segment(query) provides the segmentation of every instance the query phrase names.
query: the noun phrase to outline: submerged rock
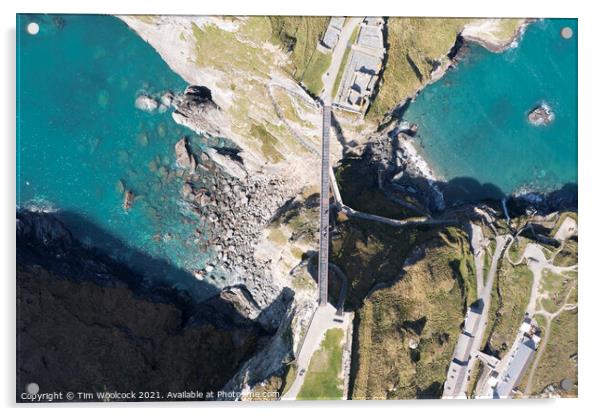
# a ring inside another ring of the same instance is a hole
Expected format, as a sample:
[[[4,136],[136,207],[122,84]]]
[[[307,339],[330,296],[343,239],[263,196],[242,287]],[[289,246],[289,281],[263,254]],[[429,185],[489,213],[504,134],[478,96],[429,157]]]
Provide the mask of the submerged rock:
[[[159,106],[159,102],[153,98],[149,96],[145,95],[139,95],[135,101],[135,107],[140,110],[150,112],[156,111]]]
[[[554,119],[555,115],[551,109],[548,105],[544,103],[536,107],[529,112],[528,117],[528,121],[532,124],[537,126],[546,125],[550,124]]]
[[[130,190],[126,190],[124,194],[123,208],[127,211],[132,207],[134,200],[134,193]]]
[[[188,171],[191,175],[196,169],[196,161],[193,154],[189,152],[186,138],[183,138],[175,144],[176,162],[179,167]]]

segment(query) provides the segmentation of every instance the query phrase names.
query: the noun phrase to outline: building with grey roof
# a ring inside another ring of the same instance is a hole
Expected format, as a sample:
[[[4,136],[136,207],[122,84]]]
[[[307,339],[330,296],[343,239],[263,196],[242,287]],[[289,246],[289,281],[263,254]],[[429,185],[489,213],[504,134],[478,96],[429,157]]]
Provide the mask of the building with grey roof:
[[[537,346],[532,338],[525,338],[513,352],[513,355],[508,365],[507,369],[498,376],[498,381],[493,390],[493,398],[497,399],[502,398],[510,398],[514,389],[519,383],[522,377],[526,371],[534,356]]]
[[[337,44],[345,21],[345,17],[332,17],[324,35],[321,42],[324,47],[328,49],[333,49]]]
[[[482,317],[483,305],[482,299],[480,299],[472,305],[467,312],[464,323],[464,327],[457,341],[453,357],[449,367],[443,393],[443,397],[456,397],[460,394],[459,390],[466,375],[470,355],[474,342],[474,336],[479,323]]]

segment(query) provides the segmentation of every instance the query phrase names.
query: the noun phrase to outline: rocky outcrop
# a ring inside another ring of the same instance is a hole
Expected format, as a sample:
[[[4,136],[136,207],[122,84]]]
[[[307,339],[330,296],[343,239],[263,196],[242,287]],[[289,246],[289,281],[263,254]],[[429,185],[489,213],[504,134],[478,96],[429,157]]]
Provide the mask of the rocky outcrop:
[[[218,285],[223,283],[220,276],[228,276],[228,285],[244,284],[261,309],[268,306],[278,295],[283,283],[270,273],[270,260],[262,261],[257,259],[254,254],[257,243],[273,215],[286,202],[286,191],[283,180],[261,176],[249,176],[241,179],[217,170],[210,175],[200,177],[195,180],[191,177],[183,184],[182,193],[192,212],[197,215],[200,224],[204,230],[203,235],[204,240],[200,245],[201,251],[212,251],[214,260],[203,269],[196,272],[196,277]]]
[[[531,110],[528,115],[528,121],[532,124],[536,126],[541,126],[550,124],[554,120],[555,116],[552,110],[549,105],[544,103],[539,105]]]
[[[211,93],[209,89],[205,87],[192,85],[187,88],[183,94],[178,96],[173,99],[172,104],[175,109],[172,115],[173,119],[179,124],[186,126],[198,134],[202,134],[214,136],[222,136],[226,135],[226,131],[219,127],[227,125],[227,123],[216,104],[211,100]]]
[[[160,104],[157,100],[147,95],[139,95],[135,101],[135,107],[140,110],[148,112],[152,112],[158,109]]]
[[[187,170],[191,175],[195,172],[197,165],[196,160],[193,154],[189,151],[188,146],[187,139],[182,137],[175,145],[176,164],[182,169]]]

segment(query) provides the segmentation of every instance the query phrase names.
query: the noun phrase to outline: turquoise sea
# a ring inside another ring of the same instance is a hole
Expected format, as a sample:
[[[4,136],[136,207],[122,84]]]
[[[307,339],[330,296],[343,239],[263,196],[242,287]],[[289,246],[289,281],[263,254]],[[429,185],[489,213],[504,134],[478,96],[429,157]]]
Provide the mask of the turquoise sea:
[[[465,182],[478,182],[474,189],[482,189],[485,196],[531,191],[545,192],[562,188],[566,184],[577,184],[577,19],[547,19],[535,22],[528,26],[518,46],[501,53],[492,53],[477,45],[470,45],[468,54],[439,81],[425,88],[403,114],[403,119],[419,124],[417,148],[437,175],[460,186]],[[543,102],[547,103],[555,113],[555,120],[547,126],[537,127],[527,123],[527,114],[534,107]],[[560,36],[561,28],[569,26],[573,31],[573,38],[566,40]]]
[[[187,84],[165,64],[157,53],[122,22],[111,16],[43,15],[18,15],[17,20],[17,206],[57,211],[79,238],[91,246],[98,247],[142,272],[149,279],[165,279],[173,286],[185,288],[198,297],[207,296],[214,289],[186,272],[203,267],[210,254],[198,250],[205,230],[197,230],[192,214],[179,201],[180,179],[174,175],[175,161],[173,146],[182,135],[187,135],[193,144],[201,148],[207,144],[205,140],[174,123],[169,112],[148,114],[133,107],[136,97],[142,92],[157,96],[167,90],[180,92]],[[577,181],[577,98],[576,94],[577,20],[547,20],[536,22],[528,28],[519,46],[501,54],[493,54],[473,45],[469,54],[440,81],[426,88],[409,107],[403,117],[419,124],[419,149],[437,173],[448,179],[469,178],[492,185],[507,193],[522,189],[549,190]],[[556,113],[556,120],[548,127],[533,127],[526,122],[526,112],[542,101],[547,102]],[[138,195],[133,208],[126,213],[122,207],[122,186]],[[558,33],[563,26],[571,26],[576,34],[571,40],[563,40]],[[25,28],[32,21],[39,22],[41,29],[37,36],[27,35]]]
[[[180,92],[188,85],[166,65],[154,50],[118,19],[109,16],[43,15],[19,15],[17,21],[17,206],[22,207],[56,210],[80,239],[92,246],[99,247],[142,272],[146,277],[163,279],[204,296],[208,287],[184,271],[202,267],[209,254],[198,251],[199,236],[187,208],[179,203],[180,179],[174,175],[175,161],[173,145],[185,134],[199,147],[205,144],[202,138],[179,126],[172,120],[170,112],[149,114],[135,108],[134,101],[140,92],[158,95],[167,90]],[[123,210],[122,185],[138,196],[130,212]],[[37,36],[28,35],[25,28],[30,21],[39,22],[41,29]]]

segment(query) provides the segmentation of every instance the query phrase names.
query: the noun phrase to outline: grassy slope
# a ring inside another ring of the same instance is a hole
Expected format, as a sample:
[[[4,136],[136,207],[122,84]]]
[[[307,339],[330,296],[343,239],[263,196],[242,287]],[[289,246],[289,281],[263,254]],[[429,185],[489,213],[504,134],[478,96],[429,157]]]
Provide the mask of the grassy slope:
[[[343,392],[341,386],[343,381],[339,376],[342,369],[342,345],[344,333],[342,329],[338,328],[334,328],[327,331],[318,351],[316,351],[312,357],[305,379],[297,398],[301,400],[333,400],[340,399]]]
[[[270,162],[277,163],[283,160],[286,154],[306,151],[288,132],[284,126],[275,120],[276,114],[264,83],[269,78],[272,68],[278,65],[274,54],[264,47],[265,43],[273,39],[272,28],[268,17],[255,16],[243,19],[236,19],[241,26],[237,32],[228,32],[214,25],[206,25],[201,28],[192,23],[192,32],[195,42],[196,62],[199,67],[210,67],[229,75],[226,87],[234,92],[230,113],[235,121],[232,126],[236,132],[251,139],[250,144]]]
[[[577,382],[577,363],[572,357],[576,357],[578,351],[577,344],[577,311],[564,311],[552,323],[550,337],[545,350],[537,368],[533,382],[532,393],[536,394],[540,392],[547,386],[551,384],[559,384],[562,379],[566,378],[570,378],[573,382]],[[578,391],[574,389],[572,391],[563,393],[564,395],[575,397]]]
[[[319,96],[323,88],[322,76],[327,70],[331,63],[332,58],[332,54],[325,54],[318,51],[315,51],[308,65],[305,70],[301,81],[310,92],[315,96]]]
[[[269,18],[273,39],[287,50],[291,51],[291,58],[292,62],[291,73],[298,82],[302,80],[316,50],[317,44],[322,37],[327,27],[329,21],[329,17],[291,16],[270,16]]]
[[[492,336],[489,341],[492,351],[502,354],[511,346],[514,341],[519,326],[524,316],[524,312],[528,303],[533,277],[528,267],[524,264],[514,267],[504,258],[500,263],[500,267],[497,277],[497,286],[500,296],[498,300],[497,308],[492,308],[496,313]]]
[[[405,275],[390,286],[374,291],[365,301],[359,312],[357,367],[353,388],[353,399],[391,399],[432,398],[439,397],[464,314],[467,282],[475,279],[472,275],[462,276],[457,264],[466,256],[467,239],[465,234],[457,229],[449,227],[439,236],[433,239],[427,244],[424,258],[408,268]],[[420,344],[414,352],[408,348],[409,338],[420,339]],[[380,260],[392,258],[386,255]]]
[[[448,18],[420,18],[412,17],[408,18],[392,17],[387,21],[388,34],[387,38],[388,46],[388,56],[386,64],[378,94],[369,110],[368,116],[377,120],[401,102],[421,88],[429,78],[431,72],[434,68],[432,63],[448,53],[454,44],[458,33],[470,19]]]

